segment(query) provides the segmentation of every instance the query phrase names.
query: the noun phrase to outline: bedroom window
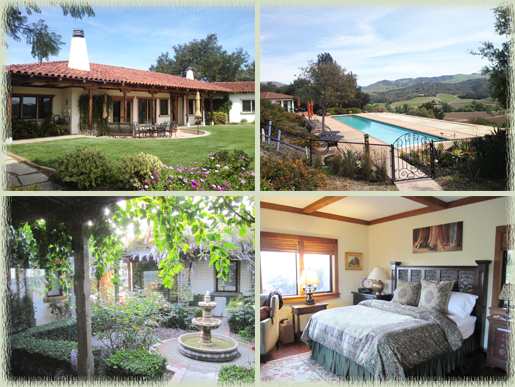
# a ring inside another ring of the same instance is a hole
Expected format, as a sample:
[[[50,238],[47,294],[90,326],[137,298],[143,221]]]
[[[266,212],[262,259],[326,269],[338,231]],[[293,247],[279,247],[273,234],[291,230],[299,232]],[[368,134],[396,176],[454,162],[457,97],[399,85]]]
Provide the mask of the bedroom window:
[[[280,291],[287,302],[298,302],[304,300],[303,284],[299,282],[304,269],[316,270],[320,283],[317,287],[314,297],[319,300],[339,297],[336,275],[338,268],[337,249],[337,240],[335,239],[285,234],[261,232],[261,294],[267,294],[275,290]]]

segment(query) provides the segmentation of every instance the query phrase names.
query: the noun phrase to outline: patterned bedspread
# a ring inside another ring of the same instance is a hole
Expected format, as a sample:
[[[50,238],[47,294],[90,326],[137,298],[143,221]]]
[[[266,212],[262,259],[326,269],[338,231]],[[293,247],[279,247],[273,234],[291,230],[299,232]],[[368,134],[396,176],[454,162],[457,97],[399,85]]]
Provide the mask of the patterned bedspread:
[[[405,380],[404,370],[449,351],[453,351],[461,347],[463,340],[462,335],[455,322],[441,313],[385,301],[367,300],[355,306],[329,309],[314,314],[308,322],[301,339],[309,345],[313,340],[346,357],[370,371],[377,380]]]

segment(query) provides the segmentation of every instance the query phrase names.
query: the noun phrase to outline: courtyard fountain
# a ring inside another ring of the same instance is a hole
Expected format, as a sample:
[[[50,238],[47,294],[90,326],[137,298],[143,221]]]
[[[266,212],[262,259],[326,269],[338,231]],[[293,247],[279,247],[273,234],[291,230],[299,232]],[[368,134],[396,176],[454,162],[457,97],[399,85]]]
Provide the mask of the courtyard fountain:
[[[238,343],[233,339],[224,335],[212,334],[211,331],[218,328],[223,324],[221,319],[212,318],[212,311],[218,303],[211,301],[209,290],[204,297],[204,301],[197,304],[203,309],[203,316],[192,320],[193,325],[199,328],[201,331],[197,333],[192,333],[181,335],[178,340],[180,353],[190,358],[197,360],[213,362],[227,362],[239,356],[238,347]]]

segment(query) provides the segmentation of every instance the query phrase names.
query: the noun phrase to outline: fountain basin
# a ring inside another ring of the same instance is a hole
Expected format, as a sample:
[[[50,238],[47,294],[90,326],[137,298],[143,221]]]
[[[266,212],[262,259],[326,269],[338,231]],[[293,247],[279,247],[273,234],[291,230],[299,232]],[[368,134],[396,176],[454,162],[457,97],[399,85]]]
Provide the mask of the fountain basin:
[[[212,334],[213,346],[207,347],[201,346],[198,342],[201,338],[200,333],[191,333],[182,335],[178,338],[179,350],[181,354],[190,358],[201,361],[216,362],[226,362],[234,359],[240,356],[238,349],[238,343],[232,338],[225,336],[216,334]]]
[[[197,318],[192,319],[192,324],[197,327],[201,328],[204,327],[208,328],[215,329],[222,325],[222,321],[223,320],[210,318],[211,319],[205,319],[201,317]]]

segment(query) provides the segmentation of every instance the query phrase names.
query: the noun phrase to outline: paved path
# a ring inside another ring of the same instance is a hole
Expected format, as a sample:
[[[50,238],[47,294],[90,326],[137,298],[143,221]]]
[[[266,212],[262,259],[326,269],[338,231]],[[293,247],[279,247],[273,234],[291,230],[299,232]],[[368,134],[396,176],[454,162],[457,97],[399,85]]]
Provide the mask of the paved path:
[[[234,364],[239,365],[249,365],[254,367],[255,357],[255,352],[250,345],[239,343],[238,350],[241,356],[229,362],[221,363],[213,363],[191,359],[183,355],[179,352],[178,339],[170,339],[160,345],[156,346],[158,352],[167,358],[169,364],[169,368],[175,373],[171,381],[175,385],[179,384],[182,386],[198,385],[201,383],[209,385],[216,383],[218,374],[222,366]],[[229,336],[230,332],[227,322],[227,319],[223,319],[223,326],[211,332]]]
[[[61,191],[65,189],[62,186],[51,181],[49,177],[35,168],[19,161],[14,158],[4,154],[3,164],[5,169],[7,185],[13,188],[21,189],[25,190],[30,187],[37,184],[42,191]]]

